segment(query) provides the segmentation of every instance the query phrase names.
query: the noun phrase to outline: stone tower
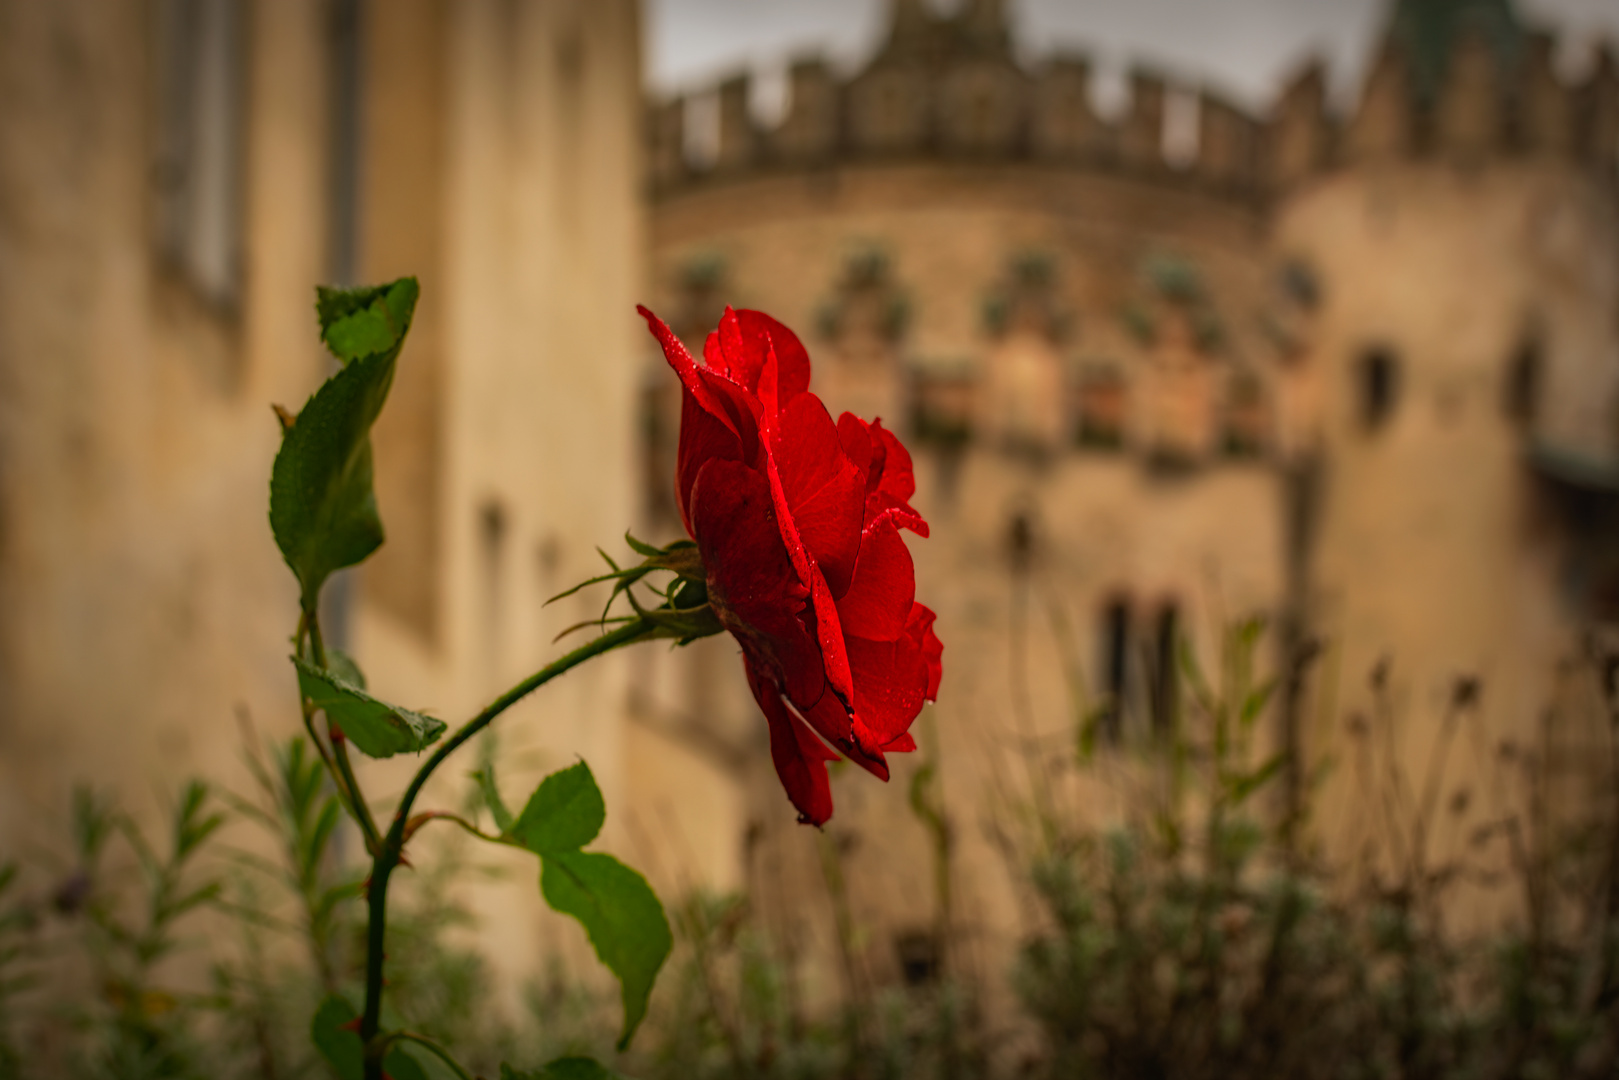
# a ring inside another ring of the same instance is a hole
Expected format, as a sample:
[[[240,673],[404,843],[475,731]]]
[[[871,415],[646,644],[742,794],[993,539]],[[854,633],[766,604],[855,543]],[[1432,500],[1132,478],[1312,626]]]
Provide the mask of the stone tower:
[[[750,119],[745,77],[721,87],[721,160],[710,168],[678,153],[681,101],[656,104],[652,218],[653,297],[695,340],[727,302],[769,310],[804,335],[828,406],[881,414],[910,440],[933,537],[914,545],[920,596],[938,602],[947,669],[940,703],[928,716],[959,822],[982,818],[1008,747],[1066,740],[1079,697],[1101,706],[1101,742],[1144,747],[1176,723],[1179,641],[1213,657],[1221,624],[1253,612],[1280,622],[1280,663],[1318,637],[1331,646],[1316,675],[1279,708],[1280,738],[1300,750],[1300,769],[1343,751],[1334,722],[1390,699],[1401,761],[1425,762],[1443,709],[1463,677],[1483,677],[1482,737],[1525,741],[1556,688],[1552,674],[1589,619],[1614,613],[1613,490],[1619,486],[1619,242],[1614,164],[1619,118],[1612,60],[1601,55],[1573,86],[1553,74],[1550,38],[1524,25],[1506,0],[1405,0],[1392,6],[1375,64],[1350,114],[1329,113],[1322,65],[1305,67],[1263,118],[1144,69],[1132,73],[1130,106],[1115,120],[1090,109],[1088,60],[1067,54],[1024,66],[1009,47],[1006,4],[974,2],[943,18],[917,0],[894,0],[887,39],[867,67],[842,81],[815,59],[795,65],[787,119],[771,130]],[[866,962],[891,969],[894,942],[926,929],[922,828],[892,789],[848,784],[830,829],[859,835],[849,862],[856,914],[876,931]],[[698,718],[739,761],[760,751],[751,705],[719,655],[710,675],[655,679],[650,712]],[[766,784],[747,803],[760,828],[749,880],[797,900],[815,894],[814,857]],[[988,956],[1015,940],[1018,921],[981,837],[966,825],[957,835],[958,915],[974,922]],[[1198,149],[1190,161],[1165,157],[1165,117],[1172,103],[1196,105]],[[1331,784],[1317,810],[1328,843],[1364,815]],[[670,525],[664,466],[649,475],[648,528]],[[647,461],[667,461],[674,425],[653,407]],[[1380,691],[1367,676],[1386,657]]]
[[[1481,678],[1480,726],[1491,745],[1535,743],[1540,716],[1555,699],[1557,663],[1578,653],[1580,627],[1619,614],[1619,568],[1612,541],[1619,487],[1619,127],[1612,59],[1601,52],[1577,85],[1559,83],[1549,66],[1550,40],[1522,23],[1505,0],[1400,0],[1359,105],[1340,127],[1317,110],[1309,122],[1285,112],[1294,140],[1328,148],[1280,189],[1271,245],[1277,271],[1311,283],[1298,311],[1307,327],[1296,371],[1310,387],[1319,487],[1306,602],[1316,632],[1335,643],[1339,714],[1369,716],[1387,707],[1409,769],[1426,761],[1460,678]],[[1335,753],[1332,734],[1316,731],[1318,753]],[[1476,790],[1487,805],[1500,791]]]

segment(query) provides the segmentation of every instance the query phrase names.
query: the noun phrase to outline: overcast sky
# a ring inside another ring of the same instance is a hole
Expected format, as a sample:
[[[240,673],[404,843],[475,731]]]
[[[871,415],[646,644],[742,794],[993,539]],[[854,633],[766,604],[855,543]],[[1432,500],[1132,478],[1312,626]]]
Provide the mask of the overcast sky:
[[[1124,75],[1131,62],[1150,63],[1193,85],[1208,85],[1253,108],[1266,106],[1284,77],[1313,51],[1327,57],[1335,93],[1342,99],[1356,86],[1387,9],[1386,0],[1010,0],[1019,51],[1030,58],[1057,48],[1087,52],[1098,66],[1098,106],[1110,112],[1124,103]],[[646,0],[648,79],[657,93],[706,87],[720,76],[749,67],[761,82],[758,105],[766,118],[783,104],[785,63],[792,57],[819,52],[852,67],[871,53],[885,28],[888,0]],[[1599,36],[1619,44],[1619,0],[1517,0],[1517,8],[1527,20],[1558,29],[1562,44],[1561,62],[1568,71],[1583,69]],[[934,0],[940,10],[955,8],[962,0]]]

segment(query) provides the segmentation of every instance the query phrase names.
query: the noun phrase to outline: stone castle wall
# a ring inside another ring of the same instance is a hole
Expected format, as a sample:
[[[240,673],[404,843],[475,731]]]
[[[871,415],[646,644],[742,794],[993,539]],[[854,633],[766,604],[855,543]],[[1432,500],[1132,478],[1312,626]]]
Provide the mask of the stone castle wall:
[[[1343,722],[1373,709],[1368,678],[1383,658],[1401,760],[1425,762],[1459,677],[1483,677],[1482,739],[1527,746],[1583,623],[1614,614],[1580,524],[1558,507],[1619,485],[1619,351],[1614,314],[1619,79],[1606,52],[1572,85],[1553,76],[1549,36],[1527,33],[1515,56],[1498,55],[1465,30],[1437,67],[1394,32],[1349,115],[1330,112],[1320,65],[1303,68],[1263,118],[1139,71],[1125,116],[1111,123],[1091,111],[1086,62],[1062,56],[1022,69],[992,26],[996,3],[974,3],[956,21],[898,2],[889,41],[866,68],[844,78],[813,59],[793,66],[786,119],[768,130],[752,120],[745,77],[718,88],[719,140],[707,158],[690,155],[681,99],[649,110],[656,306],[696,348],[726,302],[772,311],[804,336],[828,407],[882,415],[917,448],[920,506],[936,528],[916,549],[920,597],[939,604],[947,667],[945,694],[925,719],[956,817],[961,917],[983,956],[1005,958],[1018,930],[1016,897],[1000,888],[999,857],[982,828],[1035,744],[1062,745],[1083,709],[1115,699],[1122,742],[1149,740],[1160,715],[1166,636],[1213,657],[1221,624],[1256,611],[1329,644],[1300,714],[1281,718],[1317,765],[1345,753]],[[832,830],[848,848],[856,909],[878,935],[863,961],[893,974],[892,940],[927,929],[925,836],[894,791],[841,785]],[[653,361],[648,381],[647,520],[677,530],[667,498],[676,403]],[[790,897],[815,888],[813,839],[768,826],[754,873]],[[1364,818],[1346,781],[1322,793],[1319,841],[1351,851]],[[1166,98],[1190,93],[1197,107],[1196,152],[1166,153]],[[760,783],[751,814],[771,823],[781,793]],[[724,723],[745,732],[746,694],[707,692],[738,715]],[[1467,822],[1448,821],[1435,853],[1460,850]],[[1474,762],[1446,782],[1482,789],[1490,771]],[[1581,473],[1582,495],[1545,471],[1548,458]],[[1500,912],[1499,898],[1472,896],[1467,918]],[[661,707],[680,714],[687,689],[671,680]],[[1387,363],[1400,389],[1376,388],[1369,369]]]
[[[312,283],[330,277],[329,31],[321,2],[292,1],[237,9],[245,22],[214,28],[216,47],[252,49],[241,84],[217,87],[221,102],[239,101],[248,119],[236,144],[213,138],[231,126],[167,108],[160,88],[185,64],[152,29],[152,6],[109,3],[0,5],[0,51],[8,90],[0,98],[0,221],[6,254],[0,276],[0,374],[7,388],[0,416],[0,597],[0,840],[8,854],[63,847],[72,785],[85,782],[116,793],[138,813],[152,812],[191,773],[246,782],[239,764],[243,715],[277,734],[298,725],[285,644],[296,619],[296,590],[265,525],[267,480],[279,437],[269,402],[299,406],[325,371],[312,313]],[[185,130],[196,152],[171,158]]]

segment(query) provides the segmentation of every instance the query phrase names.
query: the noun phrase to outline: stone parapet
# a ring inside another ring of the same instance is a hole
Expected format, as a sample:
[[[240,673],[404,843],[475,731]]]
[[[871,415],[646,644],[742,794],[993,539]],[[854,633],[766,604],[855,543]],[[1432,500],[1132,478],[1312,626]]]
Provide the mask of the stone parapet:
[[[772,128],[758,123],[749,110],[750,83],[746,76],[731,77],[704,96],[717,96],[719,123],[714,151],[699,162],[685,152],[687,98],[676,97],[650,106],[650,180],[656,194],[744,176],[878,160],[958,160],[1055,164],[1171,178],[1233,192],[1254,193],[1260,189],[1265,125],[1229,102],[1144,69],[1132,73],[1132,105],[1116,124],[1099,117],[1091,105],[1092,71],[1086,58],[1060,54],[1030,68],[1014,56],[1003,0],[975,0],[954,17],[936,17],[925,3],[899,2],[892,5],[889,38],[863,70],[841,78],[823,58],[801,58],[790,68],[786,118]],[[1164,154],[1165,101],[1174,92],[1190,93],[1199,100],[1200,152],[1191,162],[1171,163]]]
[[[1601,49],[1588,74],[1571,84],[1560,79],[1551,63],[1556,41],[1548,34],[1523,29],[1506,45],[1479,27],[1463,24],[1435,51],[1412,52],[1413,40],[1396,20],[1351,108],[1336,116],[1327,101],[1325,68],[1314,60],[1289,81],[1261,117],[1216,94],[1139,67],[1131,72],[1129,106],[1116,122],[1099,117],[1091,105],[1093,69],[1085,57],[1059,54],[1032,66],[1020,63],[1011,48],[1003,2],[976,0],[954,17],[935,16],[924,2],[895,3],[887,43],[863,69],[842,77],[822,58],[802,58],[790,68],[787,117],[772,129],[759,123],[750,112],[747,76],[728,78],[716,90],[720,129],[713,153],[700,164],[685,152],[684,98],[652,105],[650,171],[655,194],[748,175],[877,160],[1026,162],[1114,172],[1196,185],[1249,198],[1278,193],[1325,171],[1415,159],[1447,160],[1468,167],[1524,156],[1564,158],[1613,175],[1619,140],[1619,79],[1611,52]],[[1165,154],[1166,103],[1182,92],[1197,100],[1197,152],[1188,160],[1170,161]]]

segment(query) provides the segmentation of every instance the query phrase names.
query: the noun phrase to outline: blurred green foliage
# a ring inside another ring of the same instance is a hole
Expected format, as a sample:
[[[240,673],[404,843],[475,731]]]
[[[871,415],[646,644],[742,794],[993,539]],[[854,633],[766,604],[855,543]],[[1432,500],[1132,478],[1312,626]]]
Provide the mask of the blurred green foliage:
[[[1445,916],[1454,889],[1479,885],[1481,870],[1430,840],[1439,818],[1466,819],[1469,799],[1439,783],[1449,742],[1469,740],[1483,686],[1459,678],[1439,723],[1439,748],[1421,771],[1389,756],[1392,705],[1351,723],[1348,756],[1371,762],[1358,783],[1377,846],[1334,863],[1299,840],[1316,786],[1305,779],[1305,806],[1282,810],[1286,768],[1265,749],[1277,678],[1263,675],[1264,627],[1254,621],[1231,628],[1210,671],[1182,646],[1174,723],[1136,747],[1108,748],[1093,729],[1106,711],[1075,702],[1074,731],[1039,792],[1007,792],[993,830],[1033,914],[1012,971],[978,971],[957,956],[964,931],[950,910],[956,819],[940,780],[937,738],[926,728],[910,798],[935,864],[933,920],[903,943],[875,939],[837,899],[852,883],[847,830],[822,834],[823,911],[846,974],[830,1004],[807,1006],[805,939],[755,897],[694,891],[669,910],[677,947],[639,1050],[614,1060],[618,997],[551,958],[514,1016],[493,998],[491,965],[467,944],[475,921],[454,885],[495,871],[470,862],[471,838],[451,829],[424,836],[420,869],[404,878],[390,944],[389,1024],[462,1049],[475,1076],[567,1076],[552,1059],[589,1054],[627,1075],[672,1080],[966,1080],[973,1077],[1496,1078],[1611,1077],[1619,1054],[1619,825],[1608,801],[1559,816],[1548,811],[1545,757],[1527,748],[1497,747],[1517,809],[1476,825],[1468,849],[1504,849],[1508,873],[1491,884],[1519,900],[1523,916],[1483,935],[1458,932]],[[270,744],[248,734],[249,791],[222,794],[198,782],[182,788],[161,831],[146,832],[104,794],[76,794],[59,849],[0,868],[0,1078],[331,1077],[309,1042],[311,1016],[324,998],[358,1002],[363,952],[359,836],[304,738]],[[1136,806],[1111,820],[1080,812],[1061,792],[1126,759],[1139,771]],[[578,810],[568,845],[591,835],[600,811],[582,772],[554,777],[540,802]],[[459,812],[512,835],[529,832],[491,810],[493,749],[485,745],[484,768]],[[869,950],[895,945],[902,957],[897,982],[874,980]],[[1606,701],[1613,663],[1596,656],[1590,682]],[[423,1075],[448,1075],[411,1047]],[[1619,792],[1618,743],[1606,786]]]

